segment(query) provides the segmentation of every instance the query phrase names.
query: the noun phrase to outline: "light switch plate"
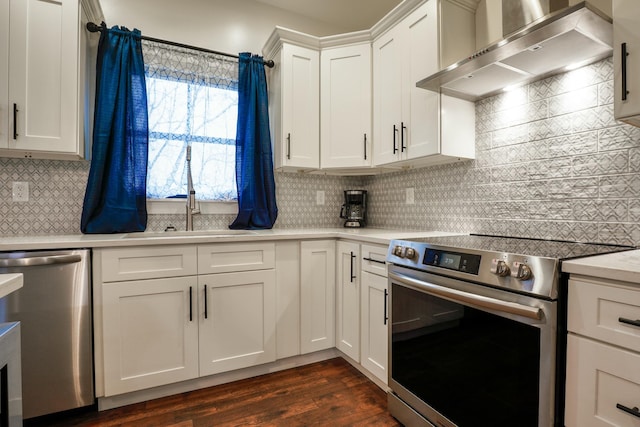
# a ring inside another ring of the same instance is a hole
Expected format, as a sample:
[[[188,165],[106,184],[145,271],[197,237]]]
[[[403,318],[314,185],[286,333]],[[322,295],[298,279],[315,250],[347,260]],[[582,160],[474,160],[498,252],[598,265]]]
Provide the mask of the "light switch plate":
[[[406,188],[406,204],[415,204],[415,199],[414,188],[412,187],[410,188]]]
[[[318,190],[316,194],[316,204],[319,205],[324,205],[325,203],[325,192],[321,190]]]
[[[18,181],[12,183],[12,200],[15,202],[25,202],[29,201],[29,182],[24,182]]]

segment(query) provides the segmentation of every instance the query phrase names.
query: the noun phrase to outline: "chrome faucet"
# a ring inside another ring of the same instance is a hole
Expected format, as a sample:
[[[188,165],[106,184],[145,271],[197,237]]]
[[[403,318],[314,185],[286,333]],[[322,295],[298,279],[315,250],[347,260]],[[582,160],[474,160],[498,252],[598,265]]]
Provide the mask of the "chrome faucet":
[[[193,231],[193,215],[201,213],[196,204],[195,189],[194,191],[191,169],[191,145],[187,145],[187,152],[186,157],[187,165],[188,193],[187,197],[186,210],[186,231]]]

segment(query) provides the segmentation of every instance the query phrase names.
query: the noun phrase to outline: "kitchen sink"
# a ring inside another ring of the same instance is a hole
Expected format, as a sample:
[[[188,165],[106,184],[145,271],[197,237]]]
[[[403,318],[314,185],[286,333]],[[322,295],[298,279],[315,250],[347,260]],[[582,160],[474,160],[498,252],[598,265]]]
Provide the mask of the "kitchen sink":
[[[195,237],[202,236],[227,236],[250,235],[256,234],[256,231],[246,230],[194,230],[192,231],[173,231],[151,232],[143,232],[129,233],[124,235],[123,238],[159,238],[180,237],[191,236]]]

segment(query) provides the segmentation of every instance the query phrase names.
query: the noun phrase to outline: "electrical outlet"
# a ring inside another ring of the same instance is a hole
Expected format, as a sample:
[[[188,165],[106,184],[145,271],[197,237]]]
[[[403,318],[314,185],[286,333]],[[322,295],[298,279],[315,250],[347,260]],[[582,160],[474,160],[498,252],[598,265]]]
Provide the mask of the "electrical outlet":
[[[415,204],[415,197],[414,188],[406,188],[406,204]]]
[[[319,205],[324,205],[325,203],[325,192],[320,190],[316,192],[316,204]]]
[[[15,202],[25,202],[29,201],[29,182],[12,182],[12,200]]]

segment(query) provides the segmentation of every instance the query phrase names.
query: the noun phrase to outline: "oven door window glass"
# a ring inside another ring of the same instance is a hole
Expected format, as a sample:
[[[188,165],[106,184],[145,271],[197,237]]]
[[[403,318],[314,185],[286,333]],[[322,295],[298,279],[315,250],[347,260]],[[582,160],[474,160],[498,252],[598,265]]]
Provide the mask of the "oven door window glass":
[[[392,296],[392,378],[435,410],[460,427],[483,425],[514,427],[538,426],[540,333],[538,328],[425,294],[393,283]]]

